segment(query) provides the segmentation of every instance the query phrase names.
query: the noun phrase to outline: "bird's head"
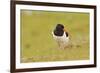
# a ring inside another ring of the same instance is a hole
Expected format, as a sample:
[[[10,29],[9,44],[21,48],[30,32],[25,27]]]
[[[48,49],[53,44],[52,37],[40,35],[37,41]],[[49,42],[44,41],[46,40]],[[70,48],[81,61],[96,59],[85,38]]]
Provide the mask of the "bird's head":
[[[64,28],[63,24],[57,24],[56,26],[56,30],[59,30],[57,31],[62,30],[64,29]]]

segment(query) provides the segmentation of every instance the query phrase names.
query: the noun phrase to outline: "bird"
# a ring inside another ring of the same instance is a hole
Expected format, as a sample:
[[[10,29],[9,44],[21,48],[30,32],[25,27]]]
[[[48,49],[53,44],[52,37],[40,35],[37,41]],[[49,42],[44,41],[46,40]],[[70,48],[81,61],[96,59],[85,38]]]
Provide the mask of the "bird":
[[[65,29],[64,25],[62,24],[57,24],[53,31],[52,32],[53,37],[56,42],[57,42],[60,49],[64,49],[68,46],[69,42],[70,39],[69,34]]]

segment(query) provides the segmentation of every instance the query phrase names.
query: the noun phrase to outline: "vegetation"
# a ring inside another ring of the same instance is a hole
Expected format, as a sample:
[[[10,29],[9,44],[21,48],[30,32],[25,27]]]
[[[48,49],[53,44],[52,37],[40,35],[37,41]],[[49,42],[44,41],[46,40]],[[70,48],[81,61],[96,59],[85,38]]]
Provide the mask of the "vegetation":
[[[85,13],[67,12],[61,12],[43,11],[33,11],[21,10],[21,34],[20,32],[21,36],[21,62],[39,62],[56,61],[60,61],[77,60],[84,60],[89,59],[89,13]],[[60,23],[64,25],[66,30],[69,32],[71,39],[71,43],[72,47],[68,47],[64,49],[58,49],[58,45],[56,41],[53,39],[52,34],[51,34],[57,23]]]

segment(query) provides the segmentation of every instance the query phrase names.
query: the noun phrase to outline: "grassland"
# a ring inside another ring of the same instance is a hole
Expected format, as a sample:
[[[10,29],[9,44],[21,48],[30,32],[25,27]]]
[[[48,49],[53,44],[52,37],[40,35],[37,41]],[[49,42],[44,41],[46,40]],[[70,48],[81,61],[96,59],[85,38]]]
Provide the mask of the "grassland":
[[[21,43],[21,62],[39,62],[56,61],[60,61],[77,60],[85,60],[89,59],[89,15],[88,13],[84,13],[66,12],[59,12],[41,11],[33,11],[21,10]],[[55,27],[58,23],[64,24],[64,25],[66,29],[69,33],[71,37],[71,42],[72,47],[67,48],[63,49],[58,49],[58,46],[56,42],[53,38],[51,33]]]

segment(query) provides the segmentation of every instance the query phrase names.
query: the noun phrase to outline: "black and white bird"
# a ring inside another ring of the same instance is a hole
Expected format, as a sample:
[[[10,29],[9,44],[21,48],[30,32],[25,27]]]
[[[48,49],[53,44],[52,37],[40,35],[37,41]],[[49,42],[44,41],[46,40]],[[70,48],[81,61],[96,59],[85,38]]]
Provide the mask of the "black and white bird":
[[[55,28],[52,33],[53,37],[58,44],[60,49],[63,49],[67,47],[69,43],[69,35],[67,31],[65,31],[64,26],[63,24],[57,24]]]

